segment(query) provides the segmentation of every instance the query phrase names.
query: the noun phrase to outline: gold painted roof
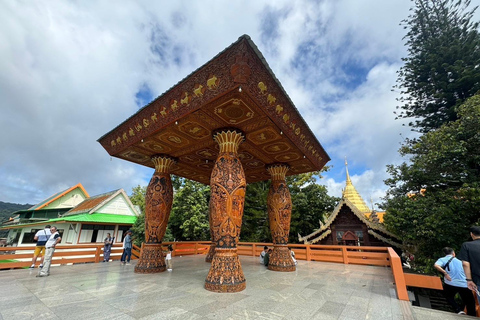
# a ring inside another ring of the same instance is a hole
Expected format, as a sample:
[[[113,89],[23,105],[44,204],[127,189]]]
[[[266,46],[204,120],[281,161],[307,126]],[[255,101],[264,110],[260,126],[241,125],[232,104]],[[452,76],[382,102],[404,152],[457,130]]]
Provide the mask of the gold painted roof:
[[[342,192],[342,198],[348,200],[360,211],[364,213],[371,213],[371,209],[369,209],[362,197],[359,194],[355,188],[352,183],[349,175],[347,162],[345,159],[346,171],[346,179],[347,177],[345,189]]]

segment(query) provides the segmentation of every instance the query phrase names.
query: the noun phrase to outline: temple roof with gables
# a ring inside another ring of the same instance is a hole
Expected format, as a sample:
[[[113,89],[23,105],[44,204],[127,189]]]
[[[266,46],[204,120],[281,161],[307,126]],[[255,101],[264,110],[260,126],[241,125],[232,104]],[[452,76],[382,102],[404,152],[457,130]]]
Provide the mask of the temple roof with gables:
[[[337,217],[343,206],[347,206],[360,221],[366,225],[368,229],[368,233],[380,240],[385,242],[393,246],[400,248],[403,246],[399,243],[396,236],[390,232],[386,230],[385,226],[382,224],[370,221],[353,203],[346,199],[342,199],[337,205],[331,215],[329,216],[323,225],[320,221],[320,228],[316,230],[310,234],[303,237],[299,234],[299,241],[308,244],[313,244],[325,238],[331,232],[330,227]]]
[[[170,169],[170,173],[209,185],[211,171],[218,154],[218,145],[212,140],[212,133],[219,128],[233,127],[244,132],[246,140],[240,145],[239,155],[248,183],[271,179],[265,166],[274,163],[284,163],[290,166],[289,175],[320,170],[330,159],[327,154],[298,111],[260,52],[249,36],[243,35],[234,43],[181,81],[98,140],[110,155],[142,165],[154,168],[151,157],[158,154],[165,154],[176,158],[178,162]]]

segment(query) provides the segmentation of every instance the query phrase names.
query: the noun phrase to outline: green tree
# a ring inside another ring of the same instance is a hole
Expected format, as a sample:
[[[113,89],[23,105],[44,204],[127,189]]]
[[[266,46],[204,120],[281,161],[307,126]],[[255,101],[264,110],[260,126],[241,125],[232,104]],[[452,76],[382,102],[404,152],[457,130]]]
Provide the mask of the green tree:
[[[287,177],[287,182],[289,186],[292,199],[292,216],[290,230],[289,242],[298,243],[298,234],[302,235],[306,235],[319,228],[319,221],[324,221],[326,216],[333,211],[336,204],[340,199],[336,197],[329,196],[326,187],[316,184],[317,179],[321,179],[321,172],[325,172],[329,170],[328,165],[320,171],[306,173]]]
[[[241,233],[240,240],[246,242],[272,242],[269,227],[267,208],[267,198],[270,186],[270,181],[261,181],[259,182],[251,183],[247,185]]]
[[[389,188],[384,206],[388,213],[385,217],[385,223],[387,227],[401,237],[405,244],[409,245],[416,250],[423,265],[430,266],[434,258],[441,254],[440,250],[444,245],[459,249],[462,242],[468,239],[468,227],[479,222],[480,192],[480,95],[475,95],[458,108],[458,120],[444,125],[436,131],[432,131],[420,137],[416,143],[403,146],[400,150],[400,155],[410,157],[411,164],[403,163],[398,166],[387,166],[391,177],[385,181]],[[407,196],[410,191],[417,191],[413,195]]]
[[[139,247],[141,243],[145,241],[145,204],[146,186],[142,186],[138,185],[132,189],[132,193],[129,197],[133,205],[140,207],[140,213],[136,221],[132,227],[133,232],[135,237],[134,242]]]
[[[403,59],[405,63],[398,73],[398,78],[396,88],[400,89],[402,96],[398,99],[401,104],[398,118],[415,118],[409,125],[415,129],[424,133],[439,127],[443,124],[457,119],[456,108],[480,89],[480,74],[479,70],[480,52],[480,35],[478,31],[479,22],[472,22],[472,17],[477,7],[468,11],[471,0],[414,0],[414,5],[408,18],[402,21],[408,31],[405,37],[408,48],[408,56]]]
[[[298,233],[304,235],[310,233],[319,227],[319,220],[324,221],[325,216],[334,209],[335,204],[339,201],[339,198],[328,196],[326,187],[316,184],[316,180],[321,177],[319,172],[311,172],[287,177],[286,180],[291,195],[292,205],[292,214],[290,230],[289,242],[298,243]],[[270,181],[265,181],[249,184],[247,188],[241,236],[241,241],[264,242],[272,242],[269,226],[267,203],[267,198],[270,185]],[[328,170],[328,167],[323,170]]]
[[[210,240],[210,234],[208,214],[208,204],[210,192],[210,187],[194,181],[186,179],[182,179],[181,183],[176,191],[173,202],[172,210],[169,222],[169,228],[174,239],[178,241],[187,240],[193,241],[196,240]]]

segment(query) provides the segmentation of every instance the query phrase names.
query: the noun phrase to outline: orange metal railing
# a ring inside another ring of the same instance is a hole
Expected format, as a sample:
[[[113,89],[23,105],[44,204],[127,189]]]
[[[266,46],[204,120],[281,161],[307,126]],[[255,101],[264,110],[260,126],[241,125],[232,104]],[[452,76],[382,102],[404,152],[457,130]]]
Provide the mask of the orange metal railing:
[[[80,245],[58,245],[53,256],[52,261],[52,265],[60,265],[82,263],[97,263],[103,260],[103,244],[84,244]],[[0,270],[2,269],[25,268],[30,266],[35,246],[20,246],[18,247],[0,247]],[[122,244],[114,244],[112,247],[110,259],[113,260],[120,260],[123,251]],[[140,248],[134,245],[132,251],[132,259],[137,259],[140,254]],[[36,264],[39,265],[40,261],[38,257]]]

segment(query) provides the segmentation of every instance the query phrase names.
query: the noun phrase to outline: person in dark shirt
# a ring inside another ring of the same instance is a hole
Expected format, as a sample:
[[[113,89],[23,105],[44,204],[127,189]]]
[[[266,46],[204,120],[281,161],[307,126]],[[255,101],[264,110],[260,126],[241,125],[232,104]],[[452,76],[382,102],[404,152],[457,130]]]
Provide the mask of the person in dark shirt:
[[[470,228],[470,235],[474,241],[464,242],[462,245],[458,259],[462,260],[464,270],[466,277],[467,284],[469,289],[476,292],[480,300],[480,295],[478,291],[478,287],[480,286],[480,226],[474,226]]]
[[[264,257],[264,262],[265,266],[268,266],[269,262],[270,256],[271,255],[273,251],[272,249],[268,249],[268,250]]]

